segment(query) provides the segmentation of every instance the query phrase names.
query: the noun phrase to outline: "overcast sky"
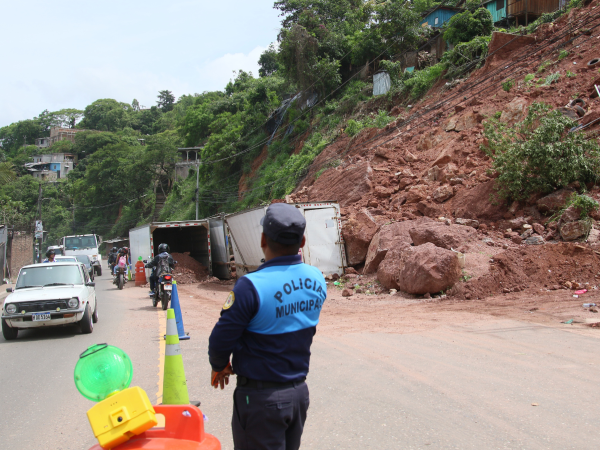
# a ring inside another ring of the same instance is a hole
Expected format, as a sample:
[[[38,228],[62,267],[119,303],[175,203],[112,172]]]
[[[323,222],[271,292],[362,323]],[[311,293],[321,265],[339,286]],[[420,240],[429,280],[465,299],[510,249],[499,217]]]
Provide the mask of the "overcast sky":
[[[0,71],[0,127],[20,120],[33,118],[46,109],[54,111],[64,108],[83,108],[97,99],[110,98],[129,103],[135,98],[146,107],[155,105],[158,90],[170,89],[176,97],[211,90],[222,90],[231,78],[233,70],[244,69],[258,75],[257,59],[270,43],[276,41],[280,18],[273,8],[274,0],[238,0],[218,1],[196,0],[106,0],[102,2],[55,0],[3,1],[0,9],[3,18],[0,30],[0,40],[3,44]]]

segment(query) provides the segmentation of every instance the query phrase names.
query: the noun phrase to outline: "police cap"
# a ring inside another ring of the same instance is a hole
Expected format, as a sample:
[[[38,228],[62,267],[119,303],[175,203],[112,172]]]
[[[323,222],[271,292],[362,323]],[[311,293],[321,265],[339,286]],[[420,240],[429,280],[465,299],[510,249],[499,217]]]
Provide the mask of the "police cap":
[[[274,203],[269,206],[264,217],[261,219],[260,223],[263,227],[263,233],[268,237],[274,241],[284,245],[290,245],[299,244],[302,240],[306,225],[305,219],[300,211],[295,207],[291,205],[283,203]]]

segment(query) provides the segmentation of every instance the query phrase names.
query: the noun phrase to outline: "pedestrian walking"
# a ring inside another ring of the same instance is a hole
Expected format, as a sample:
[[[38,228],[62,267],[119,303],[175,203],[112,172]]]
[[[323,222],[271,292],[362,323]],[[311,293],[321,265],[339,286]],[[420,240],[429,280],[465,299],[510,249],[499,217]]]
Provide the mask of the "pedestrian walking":
[[[302,262],[299,251],[305,244],[305,219],[298,209],[289,204],[277,203],[270,206],[262,220],[261,246],[266,261],[254,272],[240,278],[224,304],[220,318],[209,337],[209,359],[212,367],[211,385],[223,389],[231,374],[237,374],[237,384],[234,394],[232,429],[235,450],[295,450],[299,448],[309,405],[309,391],[305,381],[309,369],[310,349],[326,294],[326,281],[319,270]]]

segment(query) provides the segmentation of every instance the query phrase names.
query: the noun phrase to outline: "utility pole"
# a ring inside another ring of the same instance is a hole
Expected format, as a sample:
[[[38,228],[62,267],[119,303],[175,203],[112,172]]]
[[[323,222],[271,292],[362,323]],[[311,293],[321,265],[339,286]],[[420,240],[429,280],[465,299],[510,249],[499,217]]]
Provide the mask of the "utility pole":
[[[198,159],[196,165],[197,166],[197,170],[196,189],[195,193],[196,195],[196,214],[195,216],[197,221],[199,218],[199,168],[200,164]]]

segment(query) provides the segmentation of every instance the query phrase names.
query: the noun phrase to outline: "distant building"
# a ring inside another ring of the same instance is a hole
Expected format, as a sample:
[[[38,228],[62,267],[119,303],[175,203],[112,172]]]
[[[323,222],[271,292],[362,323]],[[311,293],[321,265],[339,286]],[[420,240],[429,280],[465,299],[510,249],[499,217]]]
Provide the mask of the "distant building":
[[[178,148],[179,156],[179,160],[176,164],[175,173],[175,181],[187,178],[190,168],[196,168],[200,161],[200,157],[199,153],[202,149],[202,147],[194,147],[190,148]]]
[[[441,5],[423,14],[423,18],[420,24],[424,27],[429,26],[433,28],[440,28],[444,26],[450,19],[452,17],[458,13],[465,11],[461,8],[454,7],[448,6],[443,6]]]
[[[72,153],[52,153],[33,156],[33,163],[25,163],[25,167],[32,176],[43,180],[50,181],[66,178],[68,173],[74,168],[77,161],[77,155]]]
[[[39,138],[35,140],[35,145],[40,149],[44,148],[48,148],[58,141],[67,140],[75,143],[75,135],[80,132],[89,131],[85,129],[63,128],[55,127],[50,129],[50,137]]]

